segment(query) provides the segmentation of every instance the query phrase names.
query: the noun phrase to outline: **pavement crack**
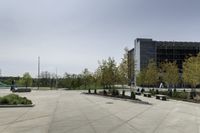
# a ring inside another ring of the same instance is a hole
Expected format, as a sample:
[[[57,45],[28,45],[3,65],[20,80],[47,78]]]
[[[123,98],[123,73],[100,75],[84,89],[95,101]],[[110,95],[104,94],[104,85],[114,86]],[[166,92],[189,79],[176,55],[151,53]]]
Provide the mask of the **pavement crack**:
[[[10,122],[3,124],[0,125],[1,126],[10,125],[10,124],[23,122],[33,120],[42,118],[49,117],[49,115],[43,115],[45,116],[41,116],[29,119],[19,120],[18,120],[14,122]]]
[[[56,105],[52,114],[51,120],[50,121],[49,126],[47,130],[47,133],[49,133],[53,122],[55,117],[55,114],[58,108],[59,103],[62,93],[61,95],[61,91],[58,96],[56,101]]]

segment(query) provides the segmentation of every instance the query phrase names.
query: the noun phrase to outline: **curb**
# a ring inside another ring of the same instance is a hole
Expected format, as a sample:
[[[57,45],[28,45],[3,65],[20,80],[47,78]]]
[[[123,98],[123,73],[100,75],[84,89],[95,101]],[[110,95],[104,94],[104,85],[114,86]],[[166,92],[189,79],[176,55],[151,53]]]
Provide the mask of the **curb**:
[[[152,105],[152,104],[148,102],[142,101],[139,99],[132,99],[128,98],[118,97],[106,95],[96,94],[92,93],[88,94],[90,93],[85,93],[83,92],[82,94],[90,95],[103,97],[106,98],[111,98],[121,100],[127,101],[140,104]]]
[[[0,108],[12,108],[25,107],[34,107],[35,105],[36,104],[32,104],[26,105],[21,104],[17,105],[0,105]]]

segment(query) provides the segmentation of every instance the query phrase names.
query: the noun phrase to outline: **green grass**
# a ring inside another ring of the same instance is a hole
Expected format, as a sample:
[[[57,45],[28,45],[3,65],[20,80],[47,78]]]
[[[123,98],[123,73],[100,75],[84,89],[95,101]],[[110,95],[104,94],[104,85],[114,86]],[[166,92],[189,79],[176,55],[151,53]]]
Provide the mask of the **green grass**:
[[[27,105],[32,104],[32,101],[28,99],[25,97],[21,97],[18,95],[14,94],[10,94],[2,97],[0,97],[0,104],[3,105],[16,105],[20,104]]]
[[[83,85],[74,89],[70,88],[73,90],[85,90],[92,89],[90,90],[99,89],[103,89],[103,86],[97,85],[92,85],[94,84],[90,85],[87,85],[85,89],[85,86]]]

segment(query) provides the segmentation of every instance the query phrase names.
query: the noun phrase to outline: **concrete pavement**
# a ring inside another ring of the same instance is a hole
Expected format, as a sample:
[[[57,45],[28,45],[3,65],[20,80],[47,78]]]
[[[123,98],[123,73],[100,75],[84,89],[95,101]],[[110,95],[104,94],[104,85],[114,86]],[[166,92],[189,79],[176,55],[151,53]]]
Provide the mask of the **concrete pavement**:
[[[161,101],[154,98],[148,98],[140,96],[138,98],[144,101],[148,101],[152,105],[140,104],[128,101],[97,96],[81,94],[81,91],[67,91],[60,90],[56,91],[33,91],[30,93],[19,93],[19,95],[28,97],[30,99],[37,105],[32,108],[0,108],[0,133],[74,133],[200,133],[200,105],[198,104],[172,100],[168,101]],[[0,95],[5,95],[9,93],[9,90],[0,90]]]

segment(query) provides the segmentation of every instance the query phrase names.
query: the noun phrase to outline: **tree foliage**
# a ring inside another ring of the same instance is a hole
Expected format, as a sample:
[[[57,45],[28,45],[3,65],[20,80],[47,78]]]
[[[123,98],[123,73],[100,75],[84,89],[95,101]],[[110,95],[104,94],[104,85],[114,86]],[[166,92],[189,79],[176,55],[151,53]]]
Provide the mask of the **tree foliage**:
[[[121,62],[118,67],[118,81],[123,87],[123,85],[128,83],[128,50],[126,47],[124,50],[125,52]]]
[[[157,66],[155,62],[156,61],[150,60],[148,65],[146,69],[145,75],[145,79],[144,84],[148,86],[155,86],[159,80],[159,74]]]
[[[91,72],[88,72],[90,71],[86,68],[85,68],[82,73],[83,78],[84,82],[84,85],[85,89],[86,89],[88,85],[92,82],[92,76]]]
[[[144,85],[149,87],[150,86],[154,86],[158,83],[159,79],[159,74],[158,69],[156,63],[152,60],[150,60],[146,68],[144,68],[137,74],[136,79],[137,85],[141,86],[145,86]]]
[[[187,58],[183,64],[183,81],[188,84],[189,84],[193,87],[195,88],[199,83],[200,85],[200,52],[197,56],[189,57],[188,60]]]
[[[173,86],[177,84],[179,81],[179,74],[178,67],[176,63],[177,62],[165,62],[161,64],[162,74],[162,78],[164,82],[170,86],[170,85],[174,85]]]
[[[93,80],[95,87],[96,90],[98,85],[99,86],[101,82],[101,69],[98,67],[95,72],[94,72],[92,76],[93,78],[92,82]]]
[[[109,57],[107,60],[102,60],[102,62],[99,62],[99,66],[101,73],[101,85],[103,85],[105,89],[106,88],[110,88],[114,87],[115,83],[116,83],[118,78],[117,75],[118,77],[117,73],[118,71],[116,63],[114,59],[114,58]]]
[[[145,85],[145,79],[146,69],[145,68],[143,69],[137,74],[136,79],[136,83],[138,86],[142,86]]]
[[[25,74],[24,72],[22,79],[20,81],[21,85],[25,86],[27,89],[28,86],[32,86],[32,81],[33,83],[31,75],[27,72]]]

